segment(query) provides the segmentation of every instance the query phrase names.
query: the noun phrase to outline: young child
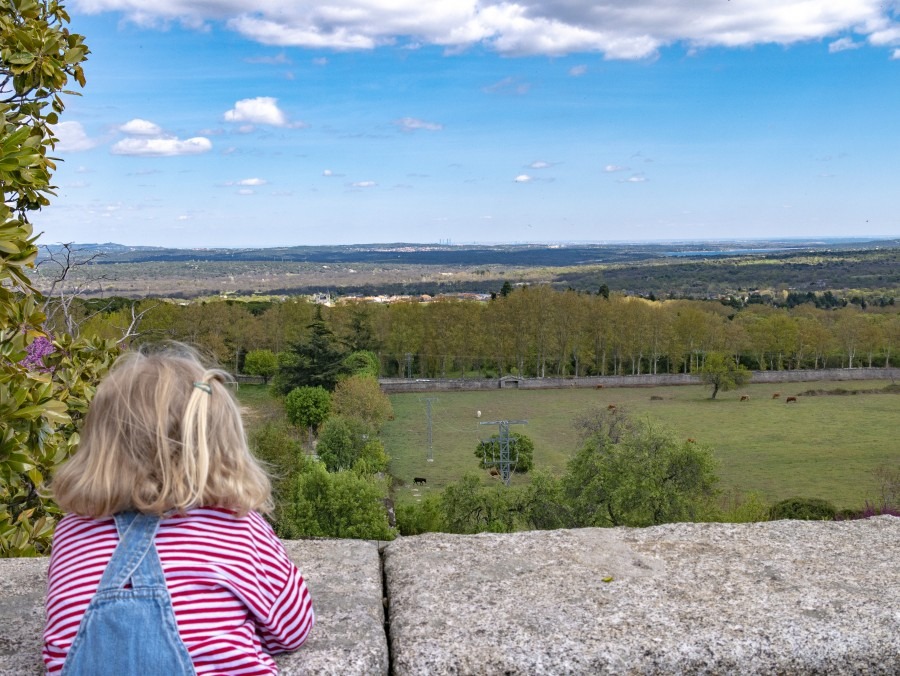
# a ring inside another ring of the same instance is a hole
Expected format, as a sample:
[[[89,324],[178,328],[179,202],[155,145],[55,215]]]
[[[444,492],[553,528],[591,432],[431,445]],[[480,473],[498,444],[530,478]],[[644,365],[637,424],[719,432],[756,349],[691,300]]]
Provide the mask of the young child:
[[[48,673],[79,674],[233,674],[250,675],[278,673],[272,654],[298,649],[315,622],[307,586],[267,522],[258,514],[272,509],[269,479],[248,450],[238,405],[225,383],[230,379],[223,370],[205,368],[193,350],[176,344],[158,350],[124,354],[99,386],[83,426],[78,452],[57,471],[51,485],[57,502],[68,513],[56,527],[50,561],[43,657]]]

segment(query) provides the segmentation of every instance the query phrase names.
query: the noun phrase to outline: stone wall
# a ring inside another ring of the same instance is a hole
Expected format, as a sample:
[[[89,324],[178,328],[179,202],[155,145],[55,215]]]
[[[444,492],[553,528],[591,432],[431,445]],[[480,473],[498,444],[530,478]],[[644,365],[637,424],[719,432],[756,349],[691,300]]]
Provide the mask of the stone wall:
[[[411,675],[488,674],[530,675],[553,674],[899,674],[900,666],[900,518],[887,516],[838,523],[782,521],[757,524],[675,524],[643,529],[586,529],[461,536],[434,534],[399,539],[389,544],[341,540],[287,541],[287,550],[307,577],[317,614],[317,625],[306,645],[294,654],[277,657],[283,674]],[[47,560],[0,560],[0,674],[38,674]]]
[[[484,390],[508,389],[541,389],[615,387],[637,387],[700,384],[698,376],[687,374],[645,374],[630,376],[597,376],[574,378],[454,379],[379,379],[384,392],[391,394],[397,393]],[[752,383],[763,383],[806,382],[811,381],[894,380],[900,379],[900,368],[855,368],[848,369],[793,370],[773,371],[752,371]]]

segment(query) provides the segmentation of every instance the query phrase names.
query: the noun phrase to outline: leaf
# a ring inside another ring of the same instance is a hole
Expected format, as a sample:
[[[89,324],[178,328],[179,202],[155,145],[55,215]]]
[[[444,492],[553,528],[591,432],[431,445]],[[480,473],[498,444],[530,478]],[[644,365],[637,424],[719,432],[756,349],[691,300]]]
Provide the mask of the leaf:
[[[17,65],[26,65],[31,63],[35,59],[34,55],[28,52],[18,52],[11,55],[9,59],[9,63]]]

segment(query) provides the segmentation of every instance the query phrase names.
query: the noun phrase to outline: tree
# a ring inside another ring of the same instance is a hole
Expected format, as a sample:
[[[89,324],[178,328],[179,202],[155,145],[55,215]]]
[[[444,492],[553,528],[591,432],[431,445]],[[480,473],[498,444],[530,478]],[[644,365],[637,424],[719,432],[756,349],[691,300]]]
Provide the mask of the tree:
[[[342,380],[336,385],[332,398],[333,409],[335,414],[358,419],[363,422],[374,431],[378,431],[386,421],[393,418],[393,410],[389,397],[383,393],[377,380],[373,377],[361,375],[355,375]]]
[[[331,410],[331,395],[322,387],[312,387],[307,386],[293,389],[285,398],[285,410],[289,421],[294,425],[308,429],[310,445],[314,431],[326,420]]]
[[[514,472],[519,473],[525,473],[532,469],[534,465],[533,457],[534,449],[534,443],[530,438],[523,434],[515,432],[509,432],[509,444],[510,458],[515,461]],[[474,455],[479,458],[479,467],[485,469],[500,457],[501,450],[500,435],[496,433],[488,439],[480,442],[475,449]]]
[[[295,344],[291,350],[293,358],[287,363],[282,363],[276,385],[282,393],[301,386],[321,386],[330,391],[333,390],[341,375],[347,372],[344,362],[345,355],[332,331],[328,328],[322,316],[321,306],[317,306],[314,321],[309,325],[310,335],[307,342]]]
[[[741,387],[749,381],[751,373],[742,365],[736,364],[731,356],[716,352],[712,352],[707,355],[699,374],[702,382],[712,387],[711,399],[715,399],[719,390],[727,391]]]
[[[39,488],[77,445],[77,432],[96,384],[116,355],[116,345],[99,339],[76,340],[65,334],[50,336],[44,331],[45,316],[27,271],[34,266],[37,250],[28,213],[48,205],[54,189],[50,182],[55,163],[48,155],[57,141],[52,129],[65,107],[61,96],[71,78],[83,87],[85,82],[82,65],[89,53],[82,36],[68,31],[68,14],[58,2],[26,1],[3,3],[0,9],[0,191],[0,368],[0,557],[46,554],[58,510]]]
[[[374,352],[367,350],[359,350],[349,354],[344,360],[344,365],[348,373],[352,375],[360,375],[369,376],[377,379],[380,372],[380,363],[378,357]]]
[[[270,378],[278,371],[278,359],[276,354],[270,350],[261,349],[251,351],[246,354],[244,362],[244,370],[247,374],[259,376],[263,377],[264,383],[268,383]]]
[[[343,416],[332,416],[326,420],[320,429],[316,452],[329,471],[333,472],[352,469],[359,458],[370,437],[370,429],[360,420]]]
[[[603,526],[646,526],[672,522],[701,520],[714,512],[715,485],[717,479],[714,473],[715,463],[710,449],[691,441],[679,442],[672,434],[658,430],[647,422],[635,422],[617,443],[603,433],[591,436],[570,462],[563,480],[563,491],[571,513],[572,525],[576,527]]]
[[[322,463],[311,462],[305,471],[295,477],[281,506],[276,531],[281,538],[291,539],[311,537],[355,538],[381,540],[392,540],[397,533],[389,526],[384,501],[387,486],[373,478],[348,471],[328,472]]]

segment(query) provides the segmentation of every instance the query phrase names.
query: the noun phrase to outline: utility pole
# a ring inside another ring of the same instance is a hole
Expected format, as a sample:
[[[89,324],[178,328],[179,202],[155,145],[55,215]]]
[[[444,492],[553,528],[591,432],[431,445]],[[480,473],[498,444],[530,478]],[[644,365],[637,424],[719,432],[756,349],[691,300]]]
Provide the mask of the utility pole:
[[[499,455],[495,454],[492,445],[491,458],[489,462],[485,451],[484,462],[485,466],[497,466],[500,472],[500,476],[505,485],[509,485],[511,476],[518,461],[518,449],[513,459],[510,446],[509,426],[513,424],[527,424],[527,420],[504,420],[500,421],[481,422],[480,425],[499,425]],[[483,441],[482,443],[483,450],[487,445]]]
[[[427,462],[433,462],[433,449],[432,426],[432,402],[437,400],[433,398],[425,398],[426,405],[427,417]]]

